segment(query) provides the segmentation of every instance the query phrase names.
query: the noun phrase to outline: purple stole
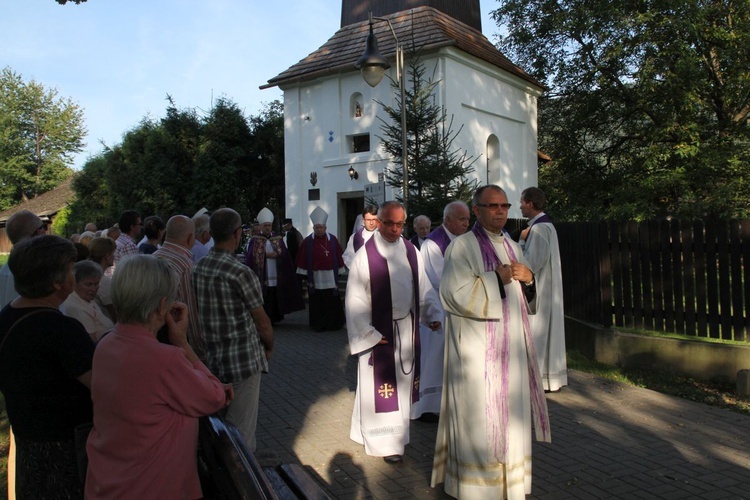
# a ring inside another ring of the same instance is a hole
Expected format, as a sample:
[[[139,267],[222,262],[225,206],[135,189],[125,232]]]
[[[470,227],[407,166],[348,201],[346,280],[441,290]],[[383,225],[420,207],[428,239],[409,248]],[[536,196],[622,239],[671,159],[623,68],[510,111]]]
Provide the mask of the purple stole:
[[[440,249],[442,254],[444,255],[446,250],[449,245],[451,241],[449,236],[443,225],[441,225],[426,236],[426,239],[430,239],[436,243]]]
[[[552,223],[551,219],[548,217],[546,213],[544,214],[529,225],[529,231],[528,235],[526,239],[526,244],[528,244],[531,238],[532,234],[531,229],[535,224],[540,223]]]
[[[392,305],[391,284],[387,260],[378,251],[373,237],[364,245],[367,253],[370,278],[371,296],[372,325],[382,334],[388,343],[374,345],[370,360],[374,371],[374,396],[376,413],[385,413],[399,410],[394,343],[394,323]],[[407,257],[412,272],[414,299],[414,308],[412,316],[412,334],[414,349],[414,382],[412,386],[412,402],[419,401],[420,348],[418,328],[419,322],[419,285],[418,264],[415,247],[403,238]]]
[[[488,320],[486,324],[485,377],[485,407],[488,437],[491,452],[499,462],[505,463],[508,449],[508,420],[509,416],[508,401],[509,387],[510,339],[509,322],[510,316],[509,299],[502,299],[503,322]],[[537,363],[536,351],[526,309],[522,304],[521,311],[524,339],[526,347],[530,394],[533,420],[538,440],[550,441],[550,427],[547,406]],[[500,261],[487,234],[479,224],[475,223],[471,231],[476,237],[482,257],[485,272],[494,271]],[[509,236],[506,232],[504,245],[512,262],[517,262],[515,252],[507,240]],[[521,287],[521,283],[513,282],[509,286]]]
[[[353,242],[353,248],[355,252],[364,245],[365,241],[364,242],[363,232],[366,228],[362,227],[354,234]]]

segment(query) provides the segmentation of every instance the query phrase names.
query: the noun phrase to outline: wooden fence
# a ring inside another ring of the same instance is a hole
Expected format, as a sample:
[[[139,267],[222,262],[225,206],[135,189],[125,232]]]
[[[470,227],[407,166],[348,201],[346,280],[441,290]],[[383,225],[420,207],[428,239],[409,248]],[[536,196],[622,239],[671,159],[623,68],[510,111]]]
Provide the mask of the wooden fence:
[[[566,314],[578,319],[607,326],[621,326],[729,340],[750,341],[750,220],[736,221],[665,221],[656,221],[619,223],[603,222],[578,222],[556,223],[561,254]]]

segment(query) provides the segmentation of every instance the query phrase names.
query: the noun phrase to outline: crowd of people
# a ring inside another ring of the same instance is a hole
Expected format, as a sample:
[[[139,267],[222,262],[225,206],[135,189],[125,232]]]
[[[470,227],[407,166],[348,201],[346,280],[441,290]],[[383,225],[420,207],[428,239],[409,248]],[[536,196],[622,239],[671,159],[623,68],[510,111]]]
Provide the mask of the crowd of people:
[[[537,187],[524,190],[519,203],[529,224],[516,241],[504,230],[511,205],[500,186],[479,187],[469,205],[458,200],[445,206],[441,224],[434,228],[426,216],[414,217],[414,238],[405,238],[406,210],[396,201],[364,206],[361,221],[344,248],[327,229],[328,214],[319,206],[310,213],[313,232],[305,237],[285,218],[281,235],[273,232],[274,213],[264,207],[250,229],[235,210],[227,208],[164,220],[125,210],[115,226],[100,232],[92,223],[69,239],[46,234],[46,225],[33,213],[22,210],[9,219],[5,228],[13,247],[7,266],[0,267],[0,384],[14,436],[16,498],[70,497],[105,498],[134,495],[201,498],[197,466],[198,417],[218,413],[238,429],[250,451],[255,451],[261,376],[268,371],[274,344],[273,326],[289,313],[304,309],[303,288],[307,291],[310,328],[318,332],[346,329],[358,373],[349,437],[390,465],[402,462],[412,419],[438,423],[431,486],[443,483],[446,493],[457,498],[521,498],[530,492],[532,425],[539,441],[550,441],[550,429],[544,393],[567,385],[560,265],[555,228],[544,212],[545,196]],[[348,271],[345,298],[339,293],[339,275]],[[468,228],[472,212],[477,224]]]

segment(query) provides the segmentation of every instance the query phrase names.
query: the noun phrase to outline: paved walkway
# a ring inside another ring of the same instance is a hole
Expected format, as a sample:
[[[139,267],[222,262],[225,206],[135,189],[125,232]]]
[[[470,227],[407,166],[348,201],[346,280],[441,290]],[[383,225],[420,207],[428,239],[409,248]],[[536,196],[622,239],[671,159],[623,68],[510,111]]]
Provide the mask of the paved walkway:
[[[663,499],[693,498],[716,499],[750,499],[750,417],[646,390],[603,380],[578,371],[569,371],[570,385],[548,397],[553,443],[533,445],[533,499],[587,499],[592,498]],[[316,333],[307,328],[307,312],[290,315],[275,328],[276,342],[270,373],[263,378],[258,433],[258,453],[272,451],[283,462],[304,464],[331,497],[340,499],[391,498],[448,498],[440,488],[428,487],[437,425],[412,421],[411,438],[402,465],[387,465],[379,458],[365,456],[363,448],[348,438],[356,379],[356,360],[349,355],[345,331]]]

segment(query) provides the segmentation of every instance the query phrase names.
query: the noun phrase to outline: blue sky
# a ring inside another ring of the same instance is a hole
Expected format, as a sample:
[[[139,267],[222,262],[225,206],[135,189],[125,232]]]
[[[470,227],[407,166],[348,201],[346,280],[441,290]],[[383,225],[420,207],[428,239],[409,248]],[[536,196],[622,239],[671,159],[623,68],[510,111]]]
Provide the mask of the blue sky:
[[[88,157],[101,151],[100,139],[110,146],[121,142],[124,133],[136,126],[144,116],[163,117],[167,106],[166,95],[171,95],[178,107],[211,108],[212,97],[227,96],[245,110],[246,115],[257,114],[266,102],[282,98],[278,87],[260,91],[258,87],[322,45],[340,27],[341,1],[332,0],[92,0],[80,5],[60,5],[53,0],[4,0],[0,25],[0,67],[9,66],[26,81],[32,79],[77,102],[83,108],[87,134],[85,151],[76,158],[75,167],[80,168]],[[497,1],[481,0],[483,33],[492,40],[498,30],[489,17],[489,11],[497,7]]]

